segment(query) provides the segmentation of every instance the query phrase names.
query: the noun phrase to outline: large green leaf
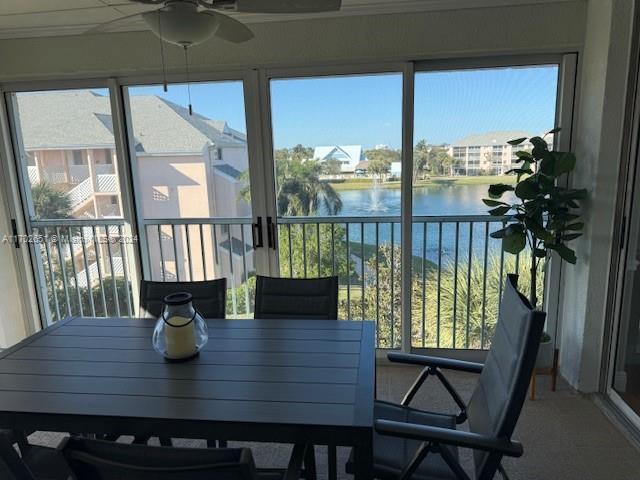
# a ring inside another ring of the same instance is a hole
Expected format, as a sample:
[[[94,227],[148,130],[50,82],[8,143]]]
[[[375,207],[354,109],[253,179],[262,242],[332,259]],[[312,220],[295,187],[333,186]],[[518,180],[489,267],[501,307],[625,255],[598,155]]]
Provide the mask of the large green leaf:
[[[516,157],[520,160],[529,160],[533,159],[533,157],[531,153],[527,151],[517,151],[516,153]]]
[[[546,141],[542,138],[538,136],[537,136],[530,138],[530,142],[535,148],[545,151],[543,150],[548,150],[548,147]]]
[[[510,140],[507,142],[509,145],[516,146],[522,144],[526,139],[527,141],[527,137],[522,137],[516,139]]]
[[[507,233],[507,228],[504,228],[491,233],[490,232],[490,237],[497,239],[500,239],[505,237]]]
[[[515,189],[515,193],[517,197],[526,200],[530,200],[536,198],[539,192],[539,189],[533,177],[530,177],[520,182],[519,182]]]
[[[569,241],[577,238],[583,235],[581,234],[583,233],[573,233],[569,234],[563,234],[560,238],[564,241]]]
[[[568,262],[568,263],[575,264],[577,260],[574,250],[562,244],[557,244],[555,245],[549,245],[548,248],[556,251],[562,259]]]
[[[502,246],[503,250],[509,253],[516,254],[520,253],[524,248],[526,244],[526,236],[524,232],[516,232],[504,237],[502,240]]]
[[[524,169],[526,168],[517,168],[515,169],[511,169],[505,172],[505,175],[510,175],[508,174],[515,173],[519,175],[519,176],[522,175],[526,174],[530,175],[534,173],[533,172],[530,168]]]
[[[534,255],[538,258],[545,258],[547,255],[547,253],[545,249],[540,248],[536,248],[534,251]]]
[[[503,206],[509,205],[508,203],[496,200],[490,199],[482,199],[482,200],[485,204],[486,205],[490,207]]]
[[[582,230],[584,227],[584,223],[582,222],[578,222],[564,226],[564,230],[577,231]]]
[[[575,168],[576,158],[574,154],[570,152],[554,152],[554,156],[555,160],[554,165],[554,171],[553,173],[556,177],[566,173],[570,172]]]
[[[553,239],[552,234],[545,229],[535,218],[527,217],[525,220],[525,224],[528,229],[538,238],[542,240],[548,241]]]
[[[501,229],[491,233],[490,236],[497,239],[504,238],[511,235],[518,233],[524,233],[524,226],[520,223],[512,223]]]
[[[552,156],[547,156],[543,158],[543,159],[540,163],[540,172],[545,175],[550,176],[554,176],[555,166],[555,157],[551,155]]]
[[[511,209],[511,207],[509,206],[499,206],[497,207],[489,210],[488,213],[493,216],[503,216],[507,214]]]
[[[514,190],[514,187],[510,185],[504,184],[492,184],[494,185],[490,185],[488,192],[490,197],[496,199],[501,197],[503,193]]]

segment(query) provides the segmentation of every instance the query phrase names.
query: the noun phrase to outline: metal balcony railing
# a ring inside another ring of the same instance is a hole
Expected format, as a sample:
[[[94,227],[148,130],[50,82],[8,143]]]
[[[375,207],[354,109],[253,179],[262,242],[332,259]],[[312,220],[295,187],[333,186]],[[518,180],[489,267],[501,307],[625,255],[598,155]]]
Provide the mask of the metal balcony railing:
[[[345,319],[368,319],[376,321],[378,348],[400,348],[403,302],[410,301],[411,345],[418,348],[485,349],[490,346],[505,278],[508,273],[519,273],[521,290],[528,291],[530,253],[525,251],[518,255],[504,254],[498,241],[489,235],[505,224],[506,218],[479,216],[438,216],[412,217],[411,287],[402,289],[400,217],[291,217],[278,219],[278,249],[280,276],[307,278],[331,275],[339,276],[339,317]],[[55,319],[70,315],[135,315],[126,255],[133,255],[122,241],[124,220],[105,220],[52,220],[35,222],[36,229],[46,240],[39,247],[50,309]],[[250,218],[163,219],[143,220],[145,242],[139,250],[153,281],[194,281],[225,277],[228,282],[227,313],[229,317],[252,317],[256,270]],[[538,278],[538,298],[544,298],[544,278]]]
[[[133,303],[131,284],[131,274],[127,260],[130,253],[128,248],[130,240],[124,236],[124,220],[118,219],[101,220],[57,219],[53,220],[40,220],[32,222],[35,251],[39,266],[41,288],[46,294],[44,301],[50,321],[56,321],[68,316],[76,315],[85,316],[133,316],[137,310]]]
[[[474,215],[470,216],[413,216],[412,223],[411,286],[409,292],[401,292],[401,250],[400,217],[291,217],[278,219],[280,272],[284,276],[304,278],[332,275],[339,276],[339,316],[346,319],[371,319],[377,322],[377,345],[381,348],[399,348],[401,343],[401,308],[404,301],[411,301],[411,345],[422,348],[485,349],[490,346],[505,278],[508,273],[519,273],[521,290],[527,291],[530,279],[529,265],[530,253],[525,251],[518,255],[504,254],[499,241],[489,235],[504,226],[506,218]],[[544,278],[538,278],[538,298],[543,298]]]
[[[252,218],[212,218],[166,219],[147,219],[143,221],[147,240],[146,253],[152,280],[159,281],[195,281],[218,278],[227,278],[228,293],[227,297],[227,316],[232,317],[251,317],[253,310],[253,301],[255,289],[255,260],[251,232]]]

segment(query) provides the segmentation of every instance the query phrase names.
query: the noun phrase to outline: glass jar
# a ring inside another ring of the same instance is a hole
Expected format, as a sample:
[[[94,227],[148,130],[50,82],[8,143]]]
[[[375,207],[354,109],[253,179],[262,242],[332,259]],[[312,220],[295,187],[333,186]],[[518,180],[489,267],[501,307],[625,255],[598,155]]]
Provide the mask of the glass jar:
[[[178,292],[166,296],[162,313],[156,324],[153,335],[153,343],[154,349],[168,360],[173,361],[181,361],[195,357],[208,340],[208,331],[206,323],[202,317],[193,306],[191,294],[186,292]]]

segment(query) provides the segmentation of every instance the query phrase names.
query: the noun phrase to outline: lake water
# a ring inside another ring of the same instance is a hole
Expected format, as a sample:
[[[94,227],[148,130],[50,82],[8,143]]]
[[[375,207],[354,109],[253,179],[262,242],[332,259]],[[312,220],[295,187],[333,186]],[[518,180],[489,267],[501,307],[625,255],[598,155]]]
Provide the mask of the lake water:
[[[413,188],[413,216],[434,215],[469,215],[486,214],[488,209],[481,199],[487,197],[488,185],[441,185]],[[342,190],[338,191],[344,204],[339,216],[400,216],[401,189],[379,188],[365,190]]]
[[[473,229],[467,221],[457,224],[453,221],[440,224],[428,223],[426,231],[426,244],[424,223],[413,223],[413,254],[421,258],[425,257],[436,264],[440,256],[441,261],[455,260],[456,251],[460,262],[468,259],[470,243],[472,247],[472,255],[476,258],[484,258],[485,248],[489,254],[500,253],[500,241],[491,238],[485,247],[485,239],[489,233],[502,227],[499,221],[488,225],[484,223],[473,223]],[[481,200],[487,197],[488,185],[441,185],[413,188],[413,216],[424,216],[486,215],[488,209]],[[398,217],[400,213],[401,189],[378,188],[362,190],[339,190],[344,207],[336,217]],[[365,244],[376,245],[376,224],[364,224],[354,223],[349,225],[349,241],[358,244],[363,237]],[[396,245],[400,245],[400,224],[383,222],[378,225],[378,243],[392,242]],[[325,215],[326,211],[319,214]]]

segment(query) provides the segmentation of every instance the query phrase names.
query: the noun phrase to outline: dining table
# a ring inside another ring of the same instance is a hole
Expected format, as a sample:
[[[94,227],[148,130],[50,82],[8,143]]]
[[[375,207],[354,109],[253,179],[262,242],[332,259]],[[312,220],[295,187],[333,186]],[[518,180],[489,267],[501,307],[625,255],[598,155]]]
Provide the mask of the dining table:
[[[372,478],[373,416],[375,389],[375,325],[368,321],[271,319],[207,319],[209,340],[197,356],[186,362],[169,362],[154,350],[151,342],[155,319],[70,317],[59,321],[0,353],[0,427],[12,430],[97,433],[109,435],[166,436],[177,438],[212,438],[228,440],[347,446],[353,448],[356,480]]]

